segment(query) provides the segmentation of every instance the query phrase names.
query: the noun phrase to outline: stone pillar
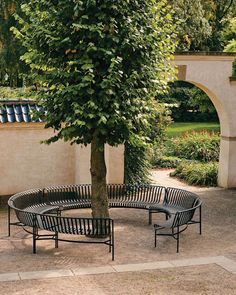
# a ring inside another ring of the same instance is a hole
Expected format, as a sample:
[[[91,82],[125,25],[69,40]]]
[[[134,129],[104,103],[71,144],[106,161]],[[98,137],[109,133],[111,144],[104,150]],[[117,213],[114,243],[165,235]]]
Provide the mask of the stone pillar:
[[[219,168],[218,181],[218,185],[225,188],[236,188],[236,137],[222,136],[221,135],[220,151]]]

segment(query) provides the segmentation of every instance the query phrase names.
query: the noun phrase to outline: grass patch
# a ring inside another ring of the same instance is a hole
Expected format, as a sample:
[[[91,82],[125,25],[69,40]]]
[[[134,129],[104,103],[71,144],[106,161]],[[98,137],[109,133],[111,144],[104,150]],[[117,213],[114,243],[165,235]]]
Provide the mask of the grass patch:
[[[206,122],[178,122],[176,123],[177,122],[173,123],[167,128],[167,135],[169,138],[182,136],[185,133],[193,131],[203,131],[216,132],[220,132],[220,124],[216,122],[215,123],[211,122],[210,123]]]

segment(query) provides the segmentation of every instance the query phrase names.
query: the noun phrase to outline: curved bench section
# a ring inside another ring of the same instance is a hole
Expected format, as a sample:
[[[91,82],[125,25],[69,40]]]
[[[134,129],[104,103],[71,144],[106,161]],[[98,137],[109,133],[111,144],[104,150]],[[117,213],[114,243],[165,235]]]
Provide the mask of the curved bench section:
[[[72,240],[63,239],[58,236],[58,233],[103,238],[103,240],[90,239],[86,241],[77,240],[73,242],[92,243],[103,243],[109,246],[109,251],[112,252],[112,258],[114,261],[114,221],[110,218],[95,218],[65,217],[60,213],[65,210],[91,207],[91,184],[82,184],[80,185],[73,185],[57,186],[40,189],[33,189],[13,195],[8,202],[8,234],[10,237],[10,229],[11,225],[15,225],[32,228],[33,242],[33,253],[36,253],[36,240],[53,239],[55,242],[55,247],[58,247],[58,241],[68,241],[72,243]],[[201,201],[197,195],[191,192],[179,189],[146,184],[140,185],[116,184],[108,184],[107,189],[109,205],[110,208],[132,208],[148,210],[149,216],[149,224],[152,224],[152,214],[162,212],[166,214],[166,224],[154,224],[155,232],[155,247],[156,245],[156,236],[159,235],[159,230],[165,228],[170,228],[172,231],[172,236],[176,238],[175,229],[185,225],[199,223],[201,233]],[[14,209],[17,218],[17,222],[11,222],[10,216],[10,209]],[[199,207],[199,218],[197,221],[193,220],[194,213]],[[39,230],[45,230],[53,233],[49,235],[39,234]],[[179,234],[177,234],[177,243],[179,243]],[[184,230],[177,229],[178,233]]]

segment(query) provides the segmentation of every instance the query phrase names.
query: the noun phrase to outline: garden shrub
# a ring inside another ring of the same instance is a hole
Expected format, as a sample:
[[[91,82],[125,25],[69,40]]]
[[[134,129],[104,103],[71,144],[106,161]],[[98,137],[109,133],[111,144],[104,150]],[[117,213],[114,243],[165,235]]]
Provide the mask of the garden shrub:
[[[125,143],[125,149],[124,153],[125,159],[124,166],[124,182],[133,184],[138,183],[146,183],[150,182],[150,170],[152,166],[153,158],[154,160],[156,156],[156,152],[159,156],[161,149],[162,145],[165,140],[166,134],[166,128],[171,122],[170,114],[168,110],[164,104],[159,103],[152,106],[155,107],[155,113],[152,117],[148,118],[148,124],[144,130],[136,130],[140,133],[141,137],[140,139],[134,139]]]
[[[193,185],[213,186],[217,186],[218,164],[217,162],[210,162],[206,163],[196,162],[181,162],[177,167],[175,171],[170,174],[170,176],[175,176],[180,178],[186,181],[188,184]]]
[[[174,156],[191,160],[196,160],[204,162],[214,161],[218,161],[219,157],[220,145],[220,139],[218,133],[210,133],[205,131],[203,132],[196,132],[186,133],[184,136],[172,139],[172,142],[170,146],[171,151],[171,155]]]
[[[183,160],[177,157],[171,156],[162,156],[155,158],[152,162],[152,166],[156,168],[176,168]]]

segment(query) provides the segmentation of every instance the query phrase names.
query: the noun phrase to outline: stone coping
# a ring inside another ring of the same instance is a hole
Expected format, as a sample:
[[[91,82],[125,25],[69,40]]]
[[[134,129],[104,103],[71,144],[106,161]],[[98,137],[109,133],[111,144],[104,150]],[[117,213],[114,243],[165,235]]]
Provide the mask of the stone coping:
[[[8,104],[6,105],[19,104],[17,105],[22,104],[36,104],[37,102],[37,101],[30,99],[0,99],[0,104],[5,104],[3,105]]]
[[[235,56],[236,58],[236,52],[229,52],[231,53],[226,52],[222,52],[208,51],[210,52],[204,51],[180,51],[182,52],[177,52],[173,55],[187,55],[200,56],[204,55],[205,56]]]
[[[31,280],[55,278],[68,277],[105,274],[113,273],[134,272],[141,271],[154,270],[168,268],[188,267],[195,266],[214,264],[219,266],[232,274],[236,274],[236,262],[224,256],[209,256],[205,257],[193,258],[187,259],[183,259],[162,261],[158,261],[143,263],[130,264],[110,265],[106,265],[94,267],[86,267],[67,269],[57,269],[34,271],[26,272],[22,272],[0,273],[0,282],[15,281]]]

